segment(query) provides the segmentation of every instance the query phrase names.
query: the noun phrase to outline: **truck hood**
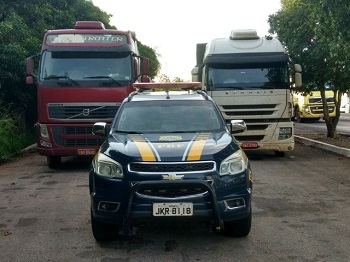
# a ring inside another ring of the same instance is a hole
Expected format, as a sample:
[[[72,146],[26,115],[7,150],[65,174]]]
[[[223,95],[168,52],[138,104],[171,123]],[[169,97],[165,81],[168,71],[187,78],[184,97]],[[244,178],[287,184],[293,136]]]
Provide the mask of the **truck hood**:
[[[109,156],[119,162],[126,163],[136,161],[189,161],[214,160],[218,157],[224,159],[230,154],[238,150],[238,146],[234,142],[232,136],[227,132],[221,132],[217,133],[198,133],[150,134],[117,134],[119,133],[110,134],[101,149],[101,152]]]

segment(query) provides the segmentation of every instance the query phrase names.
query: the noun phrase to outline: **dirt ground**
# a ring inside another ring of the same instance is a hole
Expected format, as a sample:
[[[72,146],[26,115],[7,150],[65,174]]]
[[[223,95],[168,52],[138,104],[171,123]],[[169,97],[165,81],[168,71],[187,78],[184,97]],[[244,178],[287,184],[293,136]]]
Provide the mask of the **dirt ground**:
[[[343,134],[338,134],[336,138],[330,138],[325,135],[327,134],[303,134],[299,136],[303,137],[308,138],[322,142],[340,147],[346,148],[350,149],[350,136],[342,135]]]

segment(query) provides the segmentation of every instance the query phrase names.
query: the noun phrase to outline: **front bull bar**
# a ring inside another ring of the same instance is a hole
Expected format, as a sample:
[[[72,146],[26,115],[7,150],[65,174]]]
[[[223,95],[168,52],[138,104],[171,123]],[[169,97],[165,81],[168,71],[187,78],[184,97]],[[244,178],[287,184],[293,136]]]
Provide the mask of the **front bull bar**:
[[[131,210],[134,197],[137,190],[145,188],[149,189],[150,188],[157,188],[161,186],[162,188],[177,186],[195,186],[200,187],[208,191],[211,199],[212,212],[213,212],[214,227],[215,231],[220,232],[223,228],[223,223],[221,220],[220,215],[219,208],[216,195],[215,190],[207,181],[195,180],[168,181],[161,180],[163,181],[142,181],[135,184],[131,186],[128,200],[123,222],[123,233],[130,236],[132,231],[131,226],[132,213]]]

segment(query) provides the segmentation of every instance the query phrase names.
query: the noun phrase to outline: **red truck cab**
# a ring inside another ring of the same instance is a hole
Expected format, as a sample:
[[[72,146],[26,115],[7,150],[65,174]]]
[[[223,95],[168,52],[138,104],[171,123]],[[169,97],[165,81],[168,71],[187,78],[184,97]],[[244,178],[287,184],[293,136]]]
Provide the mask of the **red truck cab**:
[[[149,66],[149,59],[139,56],[135,34],[129,31],[123,31],[111,29],[105,29],[103,23],[96,21],[77,21],[74,29],[49,30],[45,33],[36,71],[34,64],[35,56],[27,58],[27,71],[26,84],[37,84],[37,103],[38,119],[35,125],[37,138],[37,145],[38,153],[47,157],[47,163],[50,168],[57,168],[61,163],[61,157],[83,155],[94,155],[105,138],[92,135],[92,125],[97,121],[111,122],[122,101],[133,91],[133,83],[145,81]]]

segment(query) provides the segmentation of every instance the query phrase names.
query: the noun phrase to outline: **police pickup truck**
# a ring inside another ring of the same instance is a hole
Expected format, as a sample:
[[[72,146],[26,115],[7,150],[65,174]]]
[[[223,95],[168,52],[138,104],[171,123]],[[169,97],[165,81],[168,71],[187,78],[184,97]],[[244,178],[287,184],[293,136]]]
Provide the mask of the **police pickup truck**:
[[[94,123],[93,134],[106,137],[105,141],[93,159],[89,174],[89,187],[91,199],[91,222],[94,238],[100,242],[114,240],[120,234],[131,234],[133,225],[149,221],[179,219],[203,220],[212,223],[215,230],[230,236],[241,237],[248,235],[251,228],[252,210],[251,206],[252,190],[252,173],[247,157],[232,135],[246,129],[244,121],[234,120],[227,124],[213,100],[203,91],[197,90],[200,85],[197,81],[189,83],[141,83],[133,84],[136,90],[124,100],[117,113],[111,126],[102,122]],[[153,91],[162,87],[164,91]]]

